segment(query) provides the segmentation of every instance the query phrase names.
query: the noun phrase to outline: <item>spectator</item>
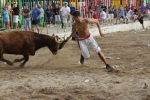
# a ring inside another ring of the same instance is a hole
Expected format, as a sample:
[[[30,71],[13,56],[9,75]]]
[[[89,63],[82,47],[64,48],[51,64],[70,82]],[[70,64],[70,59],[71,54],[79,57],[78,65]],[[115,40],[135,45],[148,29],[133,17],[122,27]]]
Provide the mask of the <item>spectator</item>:
[[[94,17],[94,19],[98,19],[98,16],[97,11],[94,11],[93,19]]]
[[[44,10],[40,4],[39,3],[38,8],[39,8],[41,13],[40,18],[40,27],[43,27],[44,25]]]
[[[126,7],[125,7],[127,12],[130,10],[130,6],[127,4],[126,3]]]
[[[94,12],[92,9],[89,9],[89,18],[93,18]]]
[[[117,16],[117,10],[115,4],[114,6],[114,10],[113,15],[114,13],[114,18],[118,17]],[[121,6],[122,8],[122,5]]]
[[[148,9],[147,9],[142,12],[143,16],[143,19],[144,17],[147,21],[148,17]]]
[[[141,7],[141,11],[142,13],[145,9],[146,11],[146,5],[145,7],[143,3]]]
[[[85,8],[86,18],[88,18],[88,14],[89,10],[87,5],[85,5]]]
[[[30,15],[30,11],[27,4],[26,5],[25,3],[24,8],[22,12],[24,20],[24,29],[26,30],[30,29],[28,30],[31,30],[31,24]]]
[[[8,2],[7,6],[7,10],[10,11],[12,8],[10,2]]]
[[[131,8],[131,10],[134,10],[135,7],[132,3]]]
[[[5,27],[8,31],[9,27],[9,21],[10,23],[9,14],[9,9],[8,11],[7,7],[4,7],[3,11],[3,15],[5,26]]]
[[[124,11],[125,17],[127,15],[127,11],[125,6]]]
[[[134,12],[131,10],[130,9],[126,16],[127,22],[128,23],[129,22],[133,22],[134,20]]]
[[[149,3],[146,3],[146,9],[149,9]]]
[[[33,27],[34,29],[34,24],[36,27],[39,34],[40,29],[39,28],[39,24],[40,20],[41,12],[39,8],[37,8],[37,4],[34,4],[34,6],[32,12],[32,30],[34,31]]]
[[[59,4],[56,4],[54,9],[53,10],[53,11],[55,15],[55,22],[58,28],[60,25],[60,20],[61,22],[60,15],[60,9],[58,5]]]
[[[148,10],[148,20],[150,20],[150,7]]]
[[[117,25],[117,20],[118,20],[123,19],[124,21],[125,14],[123,9],[121,5],[120,8],[118,10],[117,19],[116,18],[116,23]]]
[[[111,2],[110,6],[108,8],[108,15],[109,23],[112,24],[113,23],[114,15],[114,11],[115,9],[112,2]]]
[[[19,6],[18,8],[17,3],[15,3],[13,10],[13,28],[16,29],[17,29],[17,25],[19,16]]]
[[[53,17],[52,15],[53,13],[52,6],[48,5],[46,11],[46,21],[48,25],[50,25],[52,21]],[[53,27],[52,25],[51,27]]]
[[[71,4],[70,7],[70,21],[72,24],[73,20],[72,19],[72,15],[75,10],[75,8],[73,4]]]
[[[102,10],[104,10],[102,7],[100,10],[100,14],[99,19],[100,23],[106,19],[106,12]]]
[[[102,8],[105,13],[106,13],[107,8],[104,4],[103,2],[101,8],[101,10]]]
[[[69,17],[70,13],[70,8],[68,7],[68,3],[66,1],[65,5],[66,6],[64,6],[60,9],[63,21],[64,27],[64,32],[66,32],[66,27],[67,21]]]

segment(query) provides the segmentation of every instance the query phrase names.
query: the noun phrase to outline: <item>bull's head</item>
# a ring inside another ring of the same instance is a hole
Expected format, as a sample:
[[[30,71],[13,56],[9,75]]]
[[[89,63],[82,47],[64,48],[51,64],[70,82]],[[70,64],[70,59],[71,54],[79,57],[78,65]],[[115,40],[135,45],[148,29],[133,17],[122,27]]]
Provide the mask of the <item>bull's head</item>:
[[[52,37],[51,42],[49,46],[49,48],[54,55],[56,55],[58,50],[58,49],[62,49],[64,45],[67,41],[63,38],[61,38],[57,36],[56,37],[53,33]]]

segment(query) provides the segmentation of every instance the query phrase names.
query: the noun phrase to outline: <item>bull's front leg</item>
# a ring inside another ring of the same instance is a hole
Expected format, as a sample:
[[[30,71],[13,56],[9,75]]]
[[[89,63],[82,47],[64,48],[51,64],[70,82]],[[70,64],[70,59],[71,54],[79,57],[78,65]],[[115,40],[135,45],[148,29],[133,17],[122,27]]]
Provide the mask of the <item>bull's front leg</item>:
[[[25,54],[23,60],[24,58],[24,62],[20,64],[20,67],[24,67],[25,63],[29,60],[29,55],[26,54],[26,56]]]
[[[7,63],[8,65],[13,66],[14,65],[13,62],[7,60],[2,56],[4,55],[0,55],[0,60]]]

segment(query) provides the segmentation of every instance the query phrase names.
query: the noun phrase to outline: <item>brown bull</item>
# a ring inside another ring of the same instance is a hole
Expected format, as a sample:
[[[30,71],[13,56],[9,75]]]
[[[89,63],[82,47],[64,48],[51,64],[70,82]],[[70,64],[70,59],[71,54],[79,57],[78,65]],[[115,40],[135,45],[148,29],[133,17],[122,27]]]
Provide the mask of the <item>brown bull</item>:
[[[14,65],[13,62],[11,62],[5,59],[3,56],[4,53],[9,54],[14,54],[23,55],[23,58],[19,59],[15,59],[14,62],[20,62],[24,60],[24,62],[20,64],[20,66],[24,66],[25,64],[29,59],[29,55],[35,55],[35,52],[39,49],[43,47],[47,46],[49,49],[54,55],[57,54],[58,48],[59,50],[60,42],[57,41],[58,37],[56,38],[55,36],[51,36],[40,34],[34,32],[26,31],[13,31],[11,32],[6,32],[0,33],[0,61],[6,62],[7,64],[12,66]]]

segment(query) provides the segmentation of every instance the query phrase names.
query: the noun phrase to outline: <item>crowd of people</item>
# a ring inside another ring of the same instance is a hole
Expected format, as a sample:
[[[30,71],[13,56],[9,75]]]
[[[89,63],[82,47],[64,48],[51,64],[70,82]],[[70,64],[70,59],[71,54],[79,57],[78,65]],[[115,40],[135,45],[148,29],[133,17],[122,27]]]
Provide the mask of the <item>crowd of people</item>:
[[[44,26],[44,15],[46,15],[46,23],[49,27],[53,27],[56,26],[59,28],[63,28],[65,33],[67,25],[71,27],[71,23],[73,23],[72,16],[73,12],[77,10],[79,10],[83,18],[89,18],[98,19],[100,23],[102,23],[107,20],[108,22],[108,24],[114,24],[114,18],[115,20],[116,25],[118,21],[121,21],[125,23],[134,22],[135,20],[139,20],[139,21],[142,25],[144,30],[143,19],[145,18],[146,20],[150,20],[150,4],[146,4],[146,6],[142,5],[136,6],[138,7],[131,5],[132,6],[127,5],[123,8],[121,4],[117,10],[116,6],[111,3],[109,7],[106,7],[103,2],[101,2],[101,6],[99,7],[92,4],[88,7],[87,5],[82,5],[81,9],[76,9],[73,4],[69,4],[66,2],[63,7],[60,7],[57,3],[54,7],[50,5],[48,5],[46,9],[43,9],[41,5],[39,4],[34,4],[33,8],[31,9],[29,9],[28,5],[26,2],[23,6],[23,8],[19,8],[16,2],[12,8],[8,2],[8,5],[3,8],[3,16],[6,30],[10,28],[10,13],[12,13],[12,19],[13,27],[14,29],[21,28],[21,20],[23,20],[23,25],[25,30],[33,30],[33,27],[36,26],[38,32],[40,31],[39,26],[42,27]]]

